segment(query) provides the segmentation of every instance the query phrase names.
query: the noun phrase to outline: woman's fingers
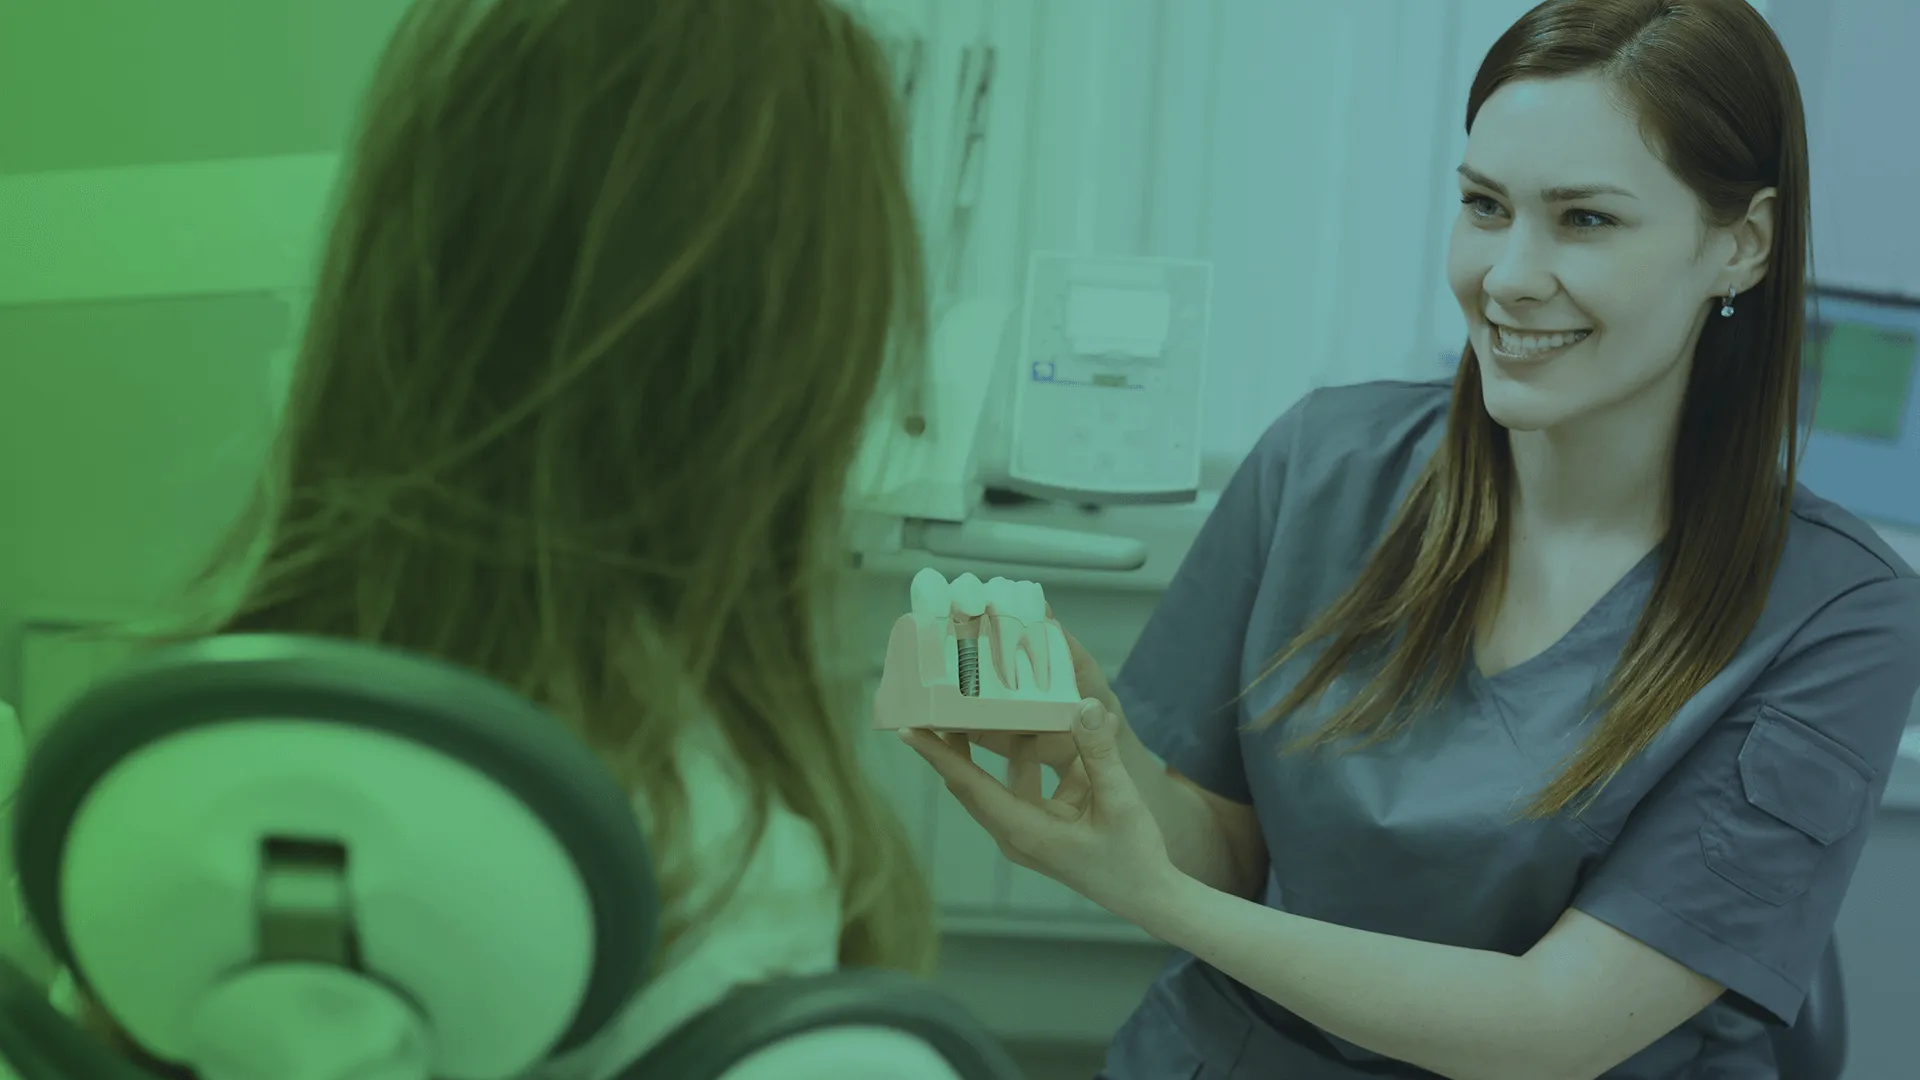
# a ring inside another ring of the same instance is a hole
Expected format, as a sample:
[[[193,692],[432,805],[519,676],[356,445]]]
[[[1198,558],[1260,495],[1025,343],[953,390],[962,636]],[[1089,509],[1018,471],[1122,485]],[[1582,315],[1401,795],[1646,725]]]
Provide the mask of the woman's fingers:
[[[1030,736],[1016,736],[1007,756],[1007,786],[1023,800],[1037,804],[1044,799],[1042,764],[1037,755],[1037,738]]]
[[[979,732],[972,735],[975,744],[1003,758],[1010,758],[1014,749],[1014,742],[1019,736],[1003,732]]]
[[[975,744],[1010,761],[1023,740],[1030,744],[1033,757],[1042,764],[1059,771],[1066,769],[1078,758],[1078,750],[1069,733],[1020,734],[1003,732],[983,732],[972,735]]]
[[[1077,810],[1084,808],[1091,794],[1091,785],[1084,764],[1076,760],[1072,766],[1061,774],[1061,778],[1052,798],[1057,802],[1069,804]]]
[[[972,749],[977,743],[1007,760],[1006,783],[1009,789],[1025,801],[1038,804],[1046,801],[1043,766],[1053,768],[1057,774],[1064,776],[1071,770],[1078,771],[1084,781],[1084,769],[1079,766],[1077,752],[1073,747],[1071,736],[1050,734],[1042,735],[1005,733],[950,733],[935,733],[945,744],[967,760],[973,760]],[[1066,756],[1057,763],[1052,759],[1063,751],[1056,741],[1063,742]]]

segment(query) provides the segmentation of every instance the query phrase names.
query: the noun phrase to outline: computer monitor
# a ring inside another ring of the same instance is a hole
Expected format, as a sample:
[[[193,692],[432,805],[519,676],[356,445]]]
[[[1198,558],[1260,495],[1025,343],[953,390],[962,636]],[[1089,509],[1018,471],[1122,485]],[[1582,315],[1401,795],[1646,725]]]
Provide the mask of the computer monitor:
[[[1802,421],[1809,427],[1799,475],[1801,482],[1816,493],[1867,519],[1903,526],[1920,526],[1920,298],[1883,295],[1832,287],[1816,287],[1810,291],[1802,385]]]

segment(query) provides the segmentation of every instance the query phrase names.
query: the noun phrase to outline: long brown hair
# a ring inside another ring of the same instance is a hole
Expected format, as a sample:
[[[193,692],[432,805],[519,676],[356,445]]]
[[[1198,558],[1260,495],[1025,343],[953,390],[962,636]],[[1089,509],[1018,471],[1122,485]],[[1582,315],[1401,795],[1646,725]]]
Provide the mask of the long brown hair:
[[[1466,116],[1468,130],[1488,97],[1510,81],[1600,74],[1637,108],[1644,129],[1668,166],[1698,195],[1706,222],[1724,228],[1744,219],[1756,193],[1777,189],[1776,233],[1765,279],[1741,298],[1740,319],[1710,319],[1697,344],[1672,466],[1667,532],[1653,594],[1603,696],[1601,720],[1527,810],[1532,817],[1557,814],[1584,793],[1597,793],[1735,653],[1761,614],[1784,541],[1797,464],[1798,399],[1810,226],[1808,161],[1802,102],[1788,58],[1766,22],[1746,0],[1548,0],[1521,18],[1491,47],[1471,87]],[[1498,599],[1504,578],[1510,477],[1507,433],[1483,406],[1477,359],[1469,343],[1459,364],[1444,439],[1357,580],[1282,651],[1263,679],[1312,643],[1329,642],[1300,682],[1254,725],[1263,729],[1322,695],[1350,662],[1380,658],[1378,673],[1322,725],[1290,748],[1374,743],[1436,703],[1469,659],[1476,627]]]
[[[904,173],[905,133],[882,48],[832,0],[416,0],[379,66],[328,240],[282,428],[252,506],[203,576],[190,612],[216,612],[168,638],[211,632],[287,632],[355,638],[442,658],[491,676],[546,706],[593,746],[646,809],[669,903],[689,890],[692,866],[745,856],[776,797],[819,829],[844,896],[843,962],[929,971],[937,946],[930,894],[902,826],[860,768],[834,644],[844,489],[874,398],[916,374],[927,330],[921,252]],[[715,724],[745,768],[754,823],[734,852],[682,850],[687,794],[674,754],[692,727]],[[669,942],[704,913],[665,926]]]

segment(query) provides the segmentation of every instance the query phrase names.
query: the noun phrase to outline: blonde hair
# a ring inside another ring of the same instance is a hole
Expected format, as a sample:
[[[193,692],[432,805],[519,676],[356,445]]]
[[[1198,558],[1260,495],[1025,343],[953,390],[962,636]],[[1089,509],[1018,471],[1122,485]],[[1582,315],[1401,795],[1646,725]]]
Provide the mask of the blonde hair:
[[[903,171],[904,140],[890,73],[879,45],[830,0],[417,0],[397,32],[376,77],[324,257],[282,427],[252,505],[193,589],[191,605],[220,614],[166,634],[285,632],[352,638],[432,655],[486,674],[549,708],[593,747],[647,810],[660,863],[677,866],[687,795],[674,755],[692,725],[717,724],[754,788],[750,845],[760,838],[773,796],[819,829],[845,901],[842,962],[929,972],[937,949],[930,895],[900,822],[862,774],[842,699],[826,675],[844,486],[875,396],[917,375],[926,334],[921,252]],[[691,882],[665,880],[669,909]],[[669,944],[699,915],[664,929]]]

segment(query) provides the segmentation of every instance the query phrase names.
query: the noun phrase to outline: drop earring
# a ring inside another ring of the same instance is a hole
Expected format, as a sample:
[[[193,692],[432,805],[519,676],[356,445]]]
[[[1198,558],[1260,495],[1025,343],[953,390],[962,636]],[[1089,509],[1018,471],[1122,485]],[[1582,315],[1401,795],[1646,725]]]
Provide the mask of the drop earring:
[[[1720,315],[1724,318],[1732,317],[1735,311],[1733,302],[1737,293],[1737,288],[1730,287],[1726,298],[1720,310]]]

